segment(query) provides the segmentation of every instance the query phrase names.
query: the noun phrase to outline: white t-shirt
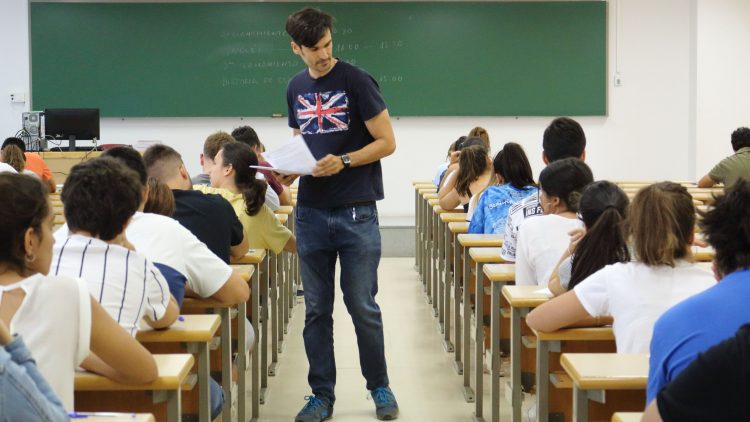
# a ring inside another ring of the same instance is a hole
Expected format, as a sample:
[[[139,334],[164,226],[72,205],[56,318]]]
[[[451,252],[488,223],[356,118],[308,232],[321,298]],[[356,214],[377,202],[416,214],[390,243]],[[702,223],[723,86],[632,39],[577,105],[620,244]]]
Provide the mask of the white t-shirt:
[[[503,244],[500,253],[501,257],[508,262],[516,262],[517,249],[517,241],[519,230],[521,225],[527,218],[539,216],[543,215],[543,211],[539,203],[537,191],[525,198],[513,204],[509,209],[505,227]]]
[[[136,212],[126,230],[126,237],[135,246],[136,250],[146,256],[150,261],[166,265],[179,272],[187,278],[187,286],[199,296],[205,298],[212,296],[226,283],[232,273],[232,268],[210,251],[207,246],[195,237],[191,232],[174,219],[157,214]],[[63,225],[54,233],[57,244],[64,240],[68,234],[67,225]]]
[[[549,214],[526,220],[521,224],[518,237],[518,245],[516,253],[516,285],[542,285],[546,286],[551,272],[559,260],[562,254],[569,244],[570,238],[568,232],[576,228],[583,227],[583,223],[576,218],[568,218],[553,214]]]
[[[17,175],[17,172],[13,167],[6,163],[2,162],[0,162],[0,173],[3,172],[16,173]]]
[[[90,353],[91,320],[91,299],[84,280],[65,277],[56,277],[37,274],[12,285],[0,286],[0,295],[4,292],[21,288],[27,293],[22,304],[12,318],[9,328],[11,332],[20,334],[33,356],[41,373],[61,400],[67,411],[74,411],[74,380],[75,370]]]
[[[171,297],[168,284],[158,269],[142,254],[127,249],[118,245],[111,245],[101,240],[79,235],[72,235],[63,241],[55,244],[50,274],[81,278],[85,280],[89,292],[102,306],[115,321],[133,336],[137,333],[142,317],[147,314],[153,320],[159,320],[164,316]]]
[[[581,304],[590,315],[595,317],[609,315],[614,318],[613,330],[615,335],[618,353],[648,353],[654,324],[661,314],[679,302],[716,284],[715,280],[711,272],[687,261],[678,261],[674,268],[667,266],[656,266],[650,267],[640,262],[618,263],[606,266],[579,283],[573,290]]]
[[[279,210],[280,204],[280,200],[276,192],[269,185],[266,190],[265,197],[265,204],[273,211]],[[256,174],[256,179],[266,181],[265,177],[262,173],[258,172]]]

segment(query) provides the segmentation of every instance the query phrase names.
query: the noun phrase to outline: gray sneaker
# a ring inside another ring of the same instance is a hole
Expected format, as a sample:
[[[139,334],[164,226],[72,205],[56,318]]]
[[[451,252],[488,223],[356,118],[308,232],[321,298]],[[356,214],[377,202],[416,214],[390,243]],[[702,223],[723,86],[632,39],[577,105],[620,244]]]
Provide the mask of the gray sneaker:
[[[380,387],[371,391],[371,395],[376,406],[376,415],[379,420],[393,420],[398,418],[399,410],[394,394],[389,387]]]
[[[327,420],[331,418],[333,413],[333,405],[328,403],[329,402],[320,399],[313,395],[309,396],[305,396],[305,398],[308,402],[295,417],[295,422],[319,422]]]

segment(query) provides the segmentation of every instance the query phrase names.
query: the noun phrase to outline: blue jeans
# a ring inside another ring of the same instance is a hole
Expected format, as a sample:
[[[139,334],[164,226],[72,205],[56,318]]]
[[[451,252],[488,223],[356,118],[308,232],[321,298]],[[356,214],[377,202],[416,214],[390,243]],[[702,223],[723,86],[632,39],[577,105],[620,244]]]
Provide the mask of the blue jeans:
[[[374,300],[378,290],[377,273],[381,252],[381,243],[376,205],[372,204],[322,209],[299,206],[296,211],[297,246],[306,308],[305,328],[303,334],[306,352],[310,366],[308,380],[314,395],[333,404],[335,399],[336,368],[333,345],[333,322],[332,315],[334,303],[336,258],[340,259],[341,273],[340,283],[345,304],[354,324],[359,351],[360,366],[369,390],[389,386],[384,350],[383,328],[380,308]]]
[[[68,421],[68,416],[59,399],[39,372],[31,355],[20,337],[16,337],[4,347],[0,346],[0,421],[16,421],[29,420],[50,422],[61,421]]]

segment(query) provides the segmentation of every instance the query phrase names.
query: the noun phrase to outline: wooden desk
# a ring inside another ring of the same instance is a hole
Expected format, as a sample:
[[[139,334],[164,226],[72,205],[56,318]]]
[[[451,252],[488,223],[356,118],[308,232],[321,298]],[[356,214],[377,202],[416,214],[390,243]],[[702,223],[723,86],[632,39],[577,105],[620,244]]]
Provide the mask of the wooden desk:
[[[222,319],[217,315],[183,315],[166,330],[154,330],[150,328],[138,331],[135,338],[142,343],[185,343],[189,353],[198,354],[199,412],[199,421],[204,422],[211,422],[210,414],[211,408],[209,382],[210,375],[209,352],[209,344],[212,340],[220,325]]]
[[[450,222],[447,224],[450,237],[447,253],[452,256],[452,281],[454,289],[453,299],[454,319],[454,336],[453,349],[455,352],[453,365],[458,375],[463,375],[462,342],[462,331],[460,304],[461,291],[463,283],[462,279],[461,248],[457,238],[459,234],[463,234],[467,232],[469,223],[464,221],[462,222]]]
[[[515,264],[492,264],[484,266],[482,273],[477,273],[476,280],[481,280],[485,275],[491,283],[491,328],[490,335],[491,389],[491,421],[496,422],[500,420],[500,342],[501,328],[500,299],[501,289],[508,283],[515,282]],[[483,418],[483,405],[482,401],[483,387],[481,352],[484,348],[482,314],[477,313],[477,337],[482,337],[481,343],[478,339],[476,346],[480,351],[476,356],[475,362],[476,378],[476,385],[475,418]],[[483,284],[477,282],[477,299],[474,306],[478,308],[483,300],[478,300],[483,292]]]
[[[289,205],[280,205],[278,209],[273,212],[276,214],[284,214],[289,215],[291,214],[293,210],[293,206]]]
[[[695,261],[700,262],[710,262],[713,260],[715,253],[714,249],[711,247],[706,247],[692,246],[692,251]]]
[[[561,357],[561,363],[567,374],[571,377],[573,384],[573,413],[574,421],[579,422],[588,421],[588,401],[592,400],[601,403],[606,401],[605,390],[645,390],[647,385],[649,358],[647,354],[593,354],[589,353],[573,354],[564,353]]]
[[[463,293],[462,295],[463,301],[462,341],[463,349],[462,354],[464,358],[463,367],[464,395],[467,402],[475,402],[475,393],[470,384],[470,314],[471,310],[470,299],[470,291],[469,286],[471,278],[471,266],[470,249],[473,247],[498,247],[502,245],[502,235],[472,234],[458,234],[457,240],[462,249],[462,256],[463,262],[462,267]],[[482,276],[481,267],[482,264],[478,264],[479,270],[478,274]],[[482,325],[481,318],[476,324]],[[477,299],[482,299],[482,295],[477,295]]]
[[[500,288],[502,288],[502,295],[506,300],[511,308],[511,396],[512,420],[516,422],[521,421],[521,372],[522,320],[530,310],[544,303],[550,299],[552,295],[542,292],[545,288],[537,285],[511,286],[504,286],[498,283],[493,283],[493,303],[492,307],[493,327],[493,334],[495,334],[494,324],[496,319],[499,328],[500,312]],[[493,385],[491,392],[493,401],[499,401],[499,394],[500,390],[498,381],[497,386]],[[497,358],[493,358],[493,366],[496,359],[499,364],[499,349]],[[489,267],[498,267],[494,266],[485,266],[485,274]],[[491,347],[496,347],[494,339]],[[498,330],[498,342],[500,334]],[[500,280],[508,282],[506,275],[506,280]],[[488,275],[491,281],[494,280]],[[498,270],[503,269],[499,266]]]
[[[182,385],[185,381],[194,362],[193,356],[189,354],[170,354],[166,355],[154,355],[158,370],[159,376],[153,383],[136,385],[121,384],[100,375],[87,372],[76,372],[75,377],[76,409],[84,408],[88,411],[105,411],[108,404],[106,398],[107,392],[111,400],[113,392],[134,391],[153,391],[153,403],[167,402],[167,422],[181,422],[181,391]],[[88,396],[85,398],[103,398],[97,402],[88,401],[84,404],[79,396]],[[91,397],[81,392],[102,392],[105,396],[99,394]],[[127,407],[129,403],[121,403],[117,404]],[[104,408],[96,408],[100,406]]]
[[[615,350],[614,339],[614,334],[611,326],[604,326],[602,327],[586,327],[562,329],[554,332],[542,332],[531,329],[535,335],[537,340],[536,355],[536,378],[537,404],[537,417],[538,422],[547,422],[549,414],[549,403],[550,391],[549,387],[550,377],[550,353],[561,353],[563,342],[600,341],[611,342],[613,353]]]
[[[224,391],[225,401],[222,417],[223,421],[230,422],[231,416],[230,408],[232,400],[232,394],[231,390],[232,380],[231,310],[236,308],[238,316],[237,325],[237,335],[238,349],[242,353],[238,353],[238,371],[243,376],[238,377],[238,414],[245,416],[245,413],[239,413],[240,409],[245,411],[245,396],[247,389],[245,373],[247,369],[245,342],[246,344],[246,323],[247,305],[244,301],[234,305],[227,305],[212,299],[198,299],[186,297],[183,301],[183,309],[214,310],[221,316],[221,342],[222,386]],[[243,274],[245,281],[250,282],[256,272],[253,267],[249,267]],[[254,394],[252,407],[260,409],[256,404]],[[251,288],[251,296],[257,296],[257,292],[253,292]],[[251,382],[256,383],[257,373]]]
[[[64,184],[65,181],[72,167],[75,165],[93,158],[101,156],[102,152],[100,151],[91,151],[85,152],[83,151],[77,152],[40,152],[36,154],[41,156],[53,174],[56,184]]]
[[[268,303],[270,275],[268,254],[262,249],[250,249],[244,256],[232,265],[252,265],[255,270],[252,275],[251,286],[251,323],[256,329],[256,344],[260,345],[260,352],[256,349],[251,358],[251,370],[253,398],[253,406],[256,402],[255,395],[257,390],[258,394],[257,403],[264,404],[268,385],[268,322],[269,318]],[[255,384],[257,377],[259,373],[259,386]],[[275,314],[272,319],[277,321]]]
[[[616,412],[612,418],[612,422],[640,422],[643,416],[643,412]]]
[[[440,313],[441,317],[439,321],[444,335],[443,340],[443,345],[446,351],[450,353],[454,352],[454,345],[451,341],[450,330],[451,332],[451,300],[450,287],[453,283],[455,293],[455,283],[456,265],[451,265],[456,263],[454,251],[455,247],[453,243],[454,237],[449,225],[458,222],[466,223],[465,219],[466,213],[453,211],[449,212],[440,214],[440,219],[439,223],[440,227],[439,233],[443,236],[442,243],[442,257],[441,270],[444,272],[443,279],[442,299]],[[454,315],[458,315],[457,311]]]
[[[433,308],[437,311],[438,323],[440,332],[444,334],[443,344],[447,352],[453,352],[453,346],[450,340],[450,292],[449,288],[450,284],[450,277],[448,276],[450,257],[449,249],[450,241],[450,234],[446,222],[458,220],[465,221],[465,214],[460,210],[444,210],[438,205],[433,207],[433,221],[434,225],[433,248],[435,248],[432,252],[435,260],[434,265],[435,271],[433,279]]]

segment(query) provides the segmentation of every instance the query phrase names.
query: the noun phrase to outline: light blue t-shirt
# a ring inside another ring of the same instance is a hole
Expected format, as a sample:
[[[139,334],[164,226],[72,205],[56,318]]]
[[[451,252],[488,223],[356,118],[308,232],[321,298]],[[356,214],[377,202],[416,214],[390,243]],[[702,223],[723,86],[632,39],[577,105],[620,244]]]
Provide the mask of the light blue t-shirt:
[[[517,188],[508,183],[501,185],[496,185],[488,187],[482,194],[474,210],[468,231],[469,233],[486,234],[503,234],[505,229],[505,225],[509,210],[511,205],[532,194],[536,194],[537,188],[533,186],[527,186],[522,189]]]
[[[714,286],[677,304],[662,315],[655,324],[650,349],[649,375],[647,389],[647,403],[654,399],[661,389],[678,375],[702,352],[735,334],[739,327],[750,322],[750,307],[748,301],[750,297],[750,270],[741,270],[730,274]]]

